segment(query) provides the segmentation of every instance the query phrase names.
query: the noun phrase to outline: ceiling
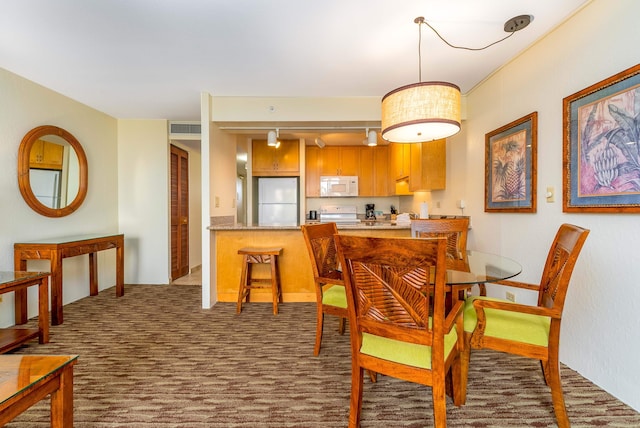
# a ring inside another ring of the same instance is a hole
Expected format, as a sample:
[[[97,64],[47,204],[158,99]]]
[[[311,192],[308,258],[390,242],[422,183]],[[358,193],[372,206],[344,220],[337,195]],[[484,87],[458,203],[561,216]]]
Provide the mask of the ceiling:
[[[450,43],[461,46],[480,47],[505,37],[504,23],[515,16],[528,14],[534,17],[531,24],[508,39],[483,51],[458,50],[447,46],[426,26],[422,26],[422,80],[442,80],[457,84],[464,95],[489,75],[561,23],[590,0],[349,0],[302,1],[297,0],[3,0],[0,16],[0,67],[38,83],[116,118],[143,119],[200,120],[200,92],[208,92],[215,96],[317,97],[334,96],[381,96],[397,87],[418,81],[418,25],[412,21],[422,15]],[[357,139],[363,141],[363,129]]]

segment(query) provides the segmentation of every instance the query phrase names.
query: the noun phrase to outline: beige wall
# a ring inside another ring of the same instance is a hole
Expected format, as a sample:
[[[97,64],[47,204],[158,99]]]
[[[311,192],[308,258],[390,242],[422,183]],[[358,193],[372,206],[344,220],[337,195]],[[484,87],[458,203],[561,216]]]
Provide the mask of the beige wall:
[[[93,233],[118,233],[118,208],[117,121],[113,118],[0,68],[0,91],[3,99],[0,103],[0,196],[2,200],[2,212],[0,224],[0,270],[13,270],[13,243],[55,237]],[[19,145],[24,135],[32,128],[46,124],[54,125],[65,129],[75,136],[82,145],[86,154],[88,163],[88,194],[82,206],[75,212],[63,218],[52,218],[41,216],[29,208],[21,197],[17,183],[17,157]],[[63,304],[88,296],[88,255],[65,259],[63,268],[64,284]],[[115,249],[98,253],[100,290],[115,285]],[[5,327],[14,323],[13,294],[4,294],[0,309],[0,327]],[[35,290],[30,290],[29,316],[37,316],[37,300]],[[28,263],[28,270],[49,270],[49,263],[45,261],[33,261]]]
[[[637,29],[637,18],[640,14],[640,2],[629,0],[596,0],[468,94],[468,116],[465,139],[455,138],[456,149],[465,146],[466,156],[456,156],[453,162],[460,165],[445,198],[449,201],[465,197],[472,220],[472,245],[480,249],[509,255],[522,263],[523,271],[519,279],[538,282],[548,248],[559,225],[567,221],[592,230],[576,266],[565,306],[561,343],[561,361],[635,408],[640,409],[640,366],[636,363],[640,345],[636,339],[639,327],[636,304],[640,299],[640,266],[633,260],[640,234],[637,215],[623,214],[566,214],[562,212],[562,99],[582,89],[638,63],[637,47],[640,43],[640,33]],[[534,111],[538,111],[538,208],[536,214],[484,214],[484,134]],[[556,201],[548,204],[544,196],[547,185],[555,188]],[[517,301],[534,302],[534,296],[518,290]],[[487,292],[504,298],[504,291],[492,287]]]
[[[168,170],[170,165],[167,120],[118,120],[118,191],[120,232],[125,234],[125,284],[168,284],[170,275],[170,254],[169,215],[170,211]]]

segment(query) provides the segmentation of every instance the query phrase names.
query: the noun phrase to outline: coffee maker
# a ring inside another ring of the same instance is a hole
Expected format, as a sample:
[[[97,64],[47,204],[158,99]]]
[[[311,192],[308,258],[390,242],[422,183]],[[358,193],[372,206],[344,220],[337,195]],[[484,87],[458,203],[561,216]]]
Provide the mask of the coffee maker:
[[[375,204],[365,204],[365,219],[368,220],[376,220],[376,215],[375,217],[374,210]]]

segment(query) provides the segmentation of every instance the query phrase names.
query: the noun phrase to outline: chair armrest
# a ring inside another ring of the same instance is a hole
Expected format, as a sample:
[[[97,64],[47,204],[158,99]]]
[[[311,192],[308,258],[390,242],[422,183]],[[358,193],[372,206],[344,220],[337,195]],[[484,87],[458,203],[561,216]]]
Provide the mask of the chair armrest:
[[[457,301],[455,305],[454,305],[445,319],[445,323],[444,328],[445,332],[450,332],[453,327],[456,323],[458,319],[462,314],[464,305],[463,301]]]
[[[482,349],[484,342],[485,329],[487,322],[484,309],[502,310],[512,312],[524,313],[533,315],[548,316],[554,319],[560,319],[561,313],[560,311],[545,307],[531,306],[507,302],[493,301],[477,299],[473,301],[474,308],[477,316],[477,322],[476,327],[471,336],[470,343],[473,348]]]
[[[507,286],[518,288],[531,290],[538,291],[540,287],[538,284],[525,283],[523,282],[507,280],[500,280],[498,281],[492,282],[490,283],[495,284]]]
[[[514,312],[524,313],[533,315],[546,316],[553,318],[560,319],[561,311],[550,308],[511,303],[478,299],[473,301],[473,304],[479,319],[480,313],[484,308]]]

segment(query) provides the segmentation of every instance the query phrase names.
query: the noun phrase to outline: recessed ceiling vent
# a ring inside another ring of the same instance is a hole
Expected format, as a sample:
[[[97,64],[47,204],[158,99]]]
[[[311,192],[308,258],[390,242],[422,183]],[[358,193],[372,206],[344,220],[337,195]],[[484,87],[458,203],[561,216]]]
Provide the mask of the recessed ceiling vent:
[[[169,122],[169,133],[171,139],[200,139],[201,135],[201,122],[194,122],[176,121],[174,122]]]

